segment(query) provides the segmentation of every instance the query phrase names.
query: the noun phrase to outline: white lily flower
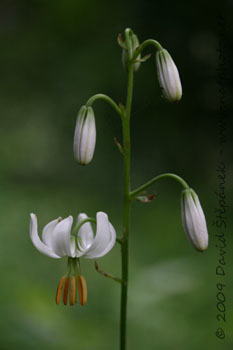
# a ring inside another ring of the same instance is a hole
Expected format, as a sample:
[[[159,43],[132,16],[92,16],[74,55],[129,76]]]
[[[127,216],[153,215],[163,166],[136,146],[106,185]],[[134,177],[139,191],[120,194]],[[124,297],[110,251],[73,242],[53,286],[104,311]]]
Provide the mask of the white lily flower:
[[[77,287],[78,285],[79,299],[80,305],[85,305],[87,300],[87,289],[86,282],[80,271],[80,263],[79,258],[83,256],[89,259],[93,259],[101,257],[107,254],[113,247],[116,241],[116,233],[114,228],[110,222],[109,222],[107,214],[103,212],[98,212],[96,216],[96,224],[97,228],[95,237],[90,222],[85,222],[82,224],[81,220],[89,219],[86,214],[79,214],[77,221],[78,227],[80,227],[76,233],[71,234],[73,219],[72,215],[64,219],[59,218],[52,221],[45,226],[42,232],[42,238],[41,240],[38,234],[38,229],[37,218],[35,214],[31,214],[30,231],[30,237],[35,247],[44,255],[54,258],[68,257],[68,268],[66,274],[62,277],[58,286],[56,297],[56,303],[59,304],[63,287],[64,285],[63,296],[63,302],[66,306],[68,294],[70,305],[74,305],[76,301],[76,295]]]
[[[192,244],[197,250],[202,251],[206,250],[208,246],[208,234],[206,222],[204,214],[198,197],[196,193],[192,189],[188,189],[183,191],[181,197],[181,205],[182,221],[183,227],[189,239]]]
[[[94,111],[91,107],[82,106],[78,114],[76,124],[74,138],[74,156],[77,161],[82,165],[86,165],[92,160],[95,148],[96,140],[96,131]]]
[[[170,55],[166,49],[162,49],[162,50],[156,52],[156,58],[157,74],[160,86],[162,90],[164,96],[168,101],[173,102],[178,101],[181,99],[182,95],[182,88],[178,70],[173,60]]]
[[[93,259],[101,257],[107,254],[111,250],[115,243],[116,239],[116,233],[114,228],[110,222],[109,222],[107,214],[103,212],[98,212],[96,216],[97,229],[95,237],[90,222],[84,223],[79,230],[77,235],[78,239],[78,247],[75,246],[75,237],[71,235],[71,229],[74,217],[70,216],[63,220],[60,218],[52,221],[45,226],[42,232],[42,241],[39,237],[38,230],[37,218],[35,214],[31,214],[30,233],[31,240],[36,248],[43,254],[53,258],[72,257],[72,258],[84,256],[89,259]],[[77,221],[78,222],[89,217],[85,214],[79,214]]]

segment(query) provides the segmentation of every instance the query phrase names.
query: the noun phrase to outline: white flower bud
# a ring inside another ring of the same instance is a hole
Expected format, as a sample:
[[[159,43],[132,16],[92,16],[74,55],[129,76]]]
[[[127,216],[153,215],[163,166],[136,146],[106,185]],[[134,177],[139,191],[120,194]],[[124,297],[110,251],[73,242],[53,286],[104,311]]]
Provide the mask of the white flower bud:
[[[78,114],[77,118],[75,131],[74,138],[74,156],[77,161],[82,165],[87,165],[92,159],[94,153],[96,140],[96,131],[94,111],[91,107],[82,106]]]
[[[158,80],[164,96],[168,101],[173,102],[178,101],[181,99],[182,95],[182,88],[178,70],[175,64],[167,50],[163,49],[156,53],[156,61]]]
[[[128,61],[132,58],[136,48],[139,46],[139,41],[136,35],[135,34],[131,34],[130,37],[130,47],[128,51],[125,49],[123,49],[122,54],[122,61],[123,67],[127,69],[128,67]],[[137,71],[139,68],[141,64],[141,62],[137,62],[133,64],[134,68],[134,71]],[[136,60],[140,60],[141,59],[141,55],[139,54],[136,59]]]
[[[196,193],[192,189],[188,189],[183,191],[181,197],[181,203],[182,221],[183,227],[189,239],[192,244],[197,250],[202,251],[206,250],[208,246],[208,235],[205,217],[198,197]]]

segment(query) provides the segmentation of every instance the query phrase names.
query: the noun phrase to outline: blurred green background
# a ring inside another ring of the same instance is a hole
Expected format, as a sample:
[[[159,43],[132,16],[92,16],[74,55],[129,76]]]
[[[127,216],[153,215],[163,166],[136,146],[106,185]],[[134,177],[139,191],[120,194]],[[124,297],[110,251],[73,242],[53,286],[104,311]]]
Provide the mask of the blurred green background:
[[[33,247],[29,237],[29,212],[38,214],[40,230],[49,221],[59,216],[76,215],[80,212],[86,212],[93,217],[99,209],[107,212],[119,235],[122,227],[122,159],[113,142],[114,137],[121,141],[121,126],[112,109],[101,101],[95,104],[97,131],[97,143],[94,159],[88,167],[79,167],[74,161],[72,151],[73,135],[77,110],[92,95],[101,91],[124,103],[127,77],[121,65],[121,51],[116,41],[117,35],[129,26],[137,33],[140,40],[155,38],[171,53],[179,69],[183,87],[183,100],[177,105],[168,104],[162,99],[156,76],[154,57],[144,64],[136,74],[132,120],[132,184],[134,188],[158,174],[169,171],[179,174],[197,191],[206,214],[210,237],[210,246],[207,252],[200,254],[193,250],[183,232],[180,216],[180,186],[168,180],[156,185],[157,198],[150,204],[133,203],[132,228],[130,240],[130,277],[128,323],[128,349],[200,350],[209,349],[232,349],[233,297],[232,202],[232,119],[228,118],[227,130],[228,139],[224,151],[228,174],[226,191],[229,208],[227,238],[226,275],[223,280],[226,285],[227,322],[224,326],[226,339],[218,340],[214,334],[218,326],[216,304],[216,282],[215,269],[218,263],[218,251],[215,246],[214,212],[216,204],[217,177],[215,169],[218,163],[218,126],[219,94],[217,80],[218,52],[218,16],[222,10],[226,15],[226,46],[228,62],[232,62],[232,1],[210,3],[201,1],[157,2],[151,0],[125,1],[62,0],[50,1],[2,0],[0,7],[1,68],[0,187],[1,231],[0,260],[1,266],[0,311],[0,349],[54,349],[79,350],[118,349],[119,305],[120,290],[118,285],[96,273],[92,261],[82,260],[82,269],[88,284],[88,304],[84,307],[56,306],[54,301],[57,285],[66,268],[66,259],[54,260],[43,256]],[[120,251],[117,244],[111,253],[98,262],[102,269],[120,275]],[[230,92],[232,77],[232,69],[229,63],[226,90]],[[229,116],[232,109],[232,101],[228,99]]]

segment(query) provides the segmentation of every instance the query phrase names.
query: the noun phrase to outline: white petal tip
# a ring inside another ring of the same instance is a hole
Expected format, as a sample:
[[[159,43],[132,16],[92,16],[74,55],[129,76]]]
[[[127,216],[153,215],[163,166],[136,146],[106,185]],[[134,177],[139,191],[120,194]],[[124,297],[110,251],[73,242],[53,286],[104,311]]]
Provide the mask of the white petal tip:
[[[207,250],[208,246],[208,240],[206,243],[196,246],[195,247],[196,250],[200,252],[205,252],[203,251]]]

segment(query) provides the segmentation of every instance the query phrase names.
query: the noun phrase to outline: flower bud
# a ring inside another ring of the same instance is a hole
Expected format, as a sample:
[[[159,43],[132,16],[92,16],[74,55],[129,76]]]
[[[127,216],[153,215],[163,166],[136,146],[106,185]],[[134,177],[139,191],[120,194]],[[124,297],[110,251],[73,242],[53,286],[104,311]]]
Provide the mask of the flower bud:
[[[181,202],[182,222],[184,230],[187,234],[188,238],[192,244],[197,250],[202,251],[206,250],[208,246],[208,235],[205,217],[198,197],[196,193],[192,189],[188,189],[183,191],[181,197]]]
[[[123,49],[122,54],[122,61],[123,67],[127,69],[128,67],[129,60],[132,59],[134,53],[136,49],[139,45],[139,41],[136,35],[132,33],[130,35],[130,43],[129,41],[130,46],[128,50],[127,49]],[[134,66],[134,71],[137,71],[139,68],[141,64],[140,62],[135,62],[133,66]],[[136,59],[136,60],[140,60],[141,59],[141,55],[138,55]]]
[[[74,138],[74,156],[77,161],[82,165],[87,165],[92,159],[94,153],[96,140],[96,131],[94,111],[91,107],[82,106],[78,114],[77,118],[75,131]]]
[[[163,49],[161,50],[156,52],[156,61],[158,80],[164,96],[168,101],[173,102],[178,101],[181,99],[182,95],[182,88],[178,70],[173,60],[167,50]]]

